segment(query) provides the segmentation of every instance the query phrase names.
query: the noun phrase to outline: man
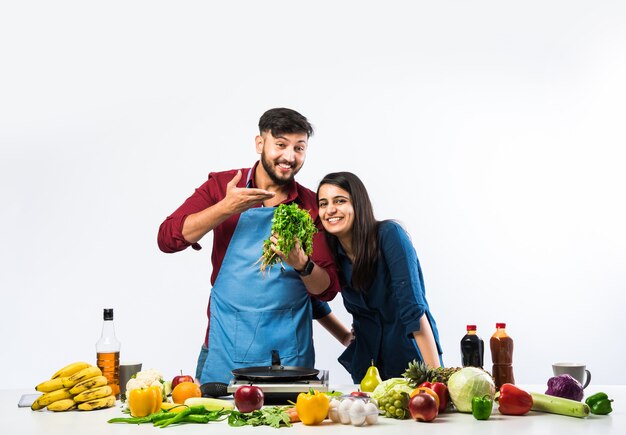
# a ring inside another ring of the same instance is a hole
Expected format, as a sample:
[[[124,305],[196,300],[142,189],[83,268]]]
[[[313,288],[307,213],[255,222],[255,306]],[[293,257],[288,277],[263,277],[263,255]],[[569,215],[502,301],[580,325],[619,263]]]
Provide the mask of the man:
[[[254,140],[260,159],[253,167],[209,174],[208,180],[171,215],[160,226],[158,240],[159,248],[166,253],[177,252],[191,246],[197,250],[201,248],[198,242],[208,231],[213,231],[211,291],[207,315],[209,319],[205,341],[198,362],[196,377],[201,383],[230,381],[232,369],[253,366],[267,366],[271,364],[271,350],[278,350],[283,365],[314,367],[314,352],[312,344],[312,312],[310,295],[321,300],[332,300],[340,288],[336,269],[322,233],[322,227],[318,215],[315,193],[295,182],[295,176],[303,166],[313,128],[305,117],[292,109],[278,108],[264,112],[259,122],[259,133]],[[277,252],[276,239],[272,236],[272,247],[288,266],[284,272],[274,270],[263,275],[256,264],[262,253],[263,241],[269,237],[274,210],[279,204],[292,202],[309,211],[319,231],[313,238],[313,254],[310,259],[299,245],[288,253]],[[346,345],[351,335],[332,315],[327,304],[316,303],[317,317],[326,317],[322,324]]]

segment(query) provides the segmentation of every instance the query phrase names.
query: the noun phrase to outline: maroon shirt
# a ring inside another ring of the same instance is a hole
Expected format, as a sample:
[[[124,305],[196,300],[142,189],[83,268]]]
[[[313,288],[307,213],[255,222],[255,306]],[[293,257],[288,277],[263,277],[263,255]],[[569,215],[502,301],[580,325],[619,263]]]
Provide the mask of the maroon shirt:
[[[237,170],[210,173],[207,181],[201,186],[173,213],[161,224],[158,234],[158,246],[163,252],[170,253],[181,251],[191,245],[193,249],[200,250],[201,246],[197,243],[192,244],[185,240],[182,233],[183,223],[188,215],[201,211],[217,203],[226,196],[227,183],[231,181],[236,174]],[[309,211],[318,230],[313,239],[313,250],[312,259],[316,264],[326,270],[330,279],[330,285],[322,294],[314,296],[325,301],[332,300],[340,289],[337,271],[323,233],[323,228],[318,213],[318,206],[315,193],[292,180],[289,186],[288,198],[283,203],[297,203],[300,207]],[[211,258],[213,268],[210,283],[214,284],[240,216],[237,214],[230,217],[213,229],[213,248]],[[246,184],[250,168],[244,168],[237,187],[244,188]],[[254,171],[250,179],[249,187],[254,187]],[[251,170],[256,171],[257,162]]]

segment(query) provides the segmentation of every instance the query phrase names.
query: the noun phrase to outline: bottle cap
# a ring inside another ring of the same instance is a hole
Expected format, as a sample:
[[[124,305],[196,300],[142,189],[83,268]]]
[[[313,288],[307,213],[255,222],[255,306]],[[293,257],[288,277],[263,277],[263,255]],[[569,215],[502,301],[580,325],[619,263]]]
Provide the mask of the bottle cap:
[[[105,308],[103,314],[103,320],[107,321],[108,320],[113,320],[113,309],[111,308]]]
[[[506,328],[506,323],[496,323],[496,328],[498,329],[502,329]]]
[[[467,325],[467,331],[475,331],[477,329],[476,326],[477,325]]]

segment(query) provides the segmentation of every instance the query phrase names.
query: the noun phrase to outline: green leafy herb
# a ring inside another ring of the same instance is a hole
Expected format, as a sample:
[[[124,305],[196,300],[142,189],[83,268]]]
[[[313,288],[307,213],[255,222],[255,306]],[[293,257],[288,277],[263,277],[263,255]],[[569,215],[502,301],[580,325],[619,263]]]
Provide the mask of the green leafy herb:
[[[276,428],[283,427],[291,427],[290,419],[289,415],[286,411],[286,407],[274,406],[267,407],[248,413],[243,413],[236,411],[231,411],[228,420],[229,426],[238,427],[247,425],[256,426],[264,425]]]
[[[309,212],[299,208],[297,204],[293,203],[288,205],[284,204],[279,205],[275,210],[272,222],[271,234],[277,234],[277,249],[286,255],[295,247],[298,242],[306,254],[310,256],[312,254],[313,242],[313,236],[317,231],[313,221]],[[258,260],[261,264],[260,269],[262,273],[269,267],[270,269],[274,264],[279,263],[284,267],[280,258],[271,248],[272,243],[269,238],[264,241],[262,257]]]

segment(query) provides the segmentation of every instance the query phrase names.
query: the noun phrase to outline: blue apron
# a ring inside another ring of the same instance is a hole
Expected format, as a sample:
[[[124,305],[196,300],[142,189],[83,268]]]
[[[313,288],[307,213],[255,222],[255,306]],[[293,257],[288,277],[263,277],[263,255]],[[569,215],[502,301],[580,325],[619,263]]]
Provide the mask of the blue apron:
[[[258,260],[262,252],[264,239],[269,236],[275,207],[252,208],[241,214],[210,295],[210,319],[207,356],[201,368],[200,382],[229,382],[232,378],[231,370],[243,367],[271,366],[271,350],[278,350],[283,365],[314,368],[314,352],[312,340],[312,321],[310,297],[298,274],[290,267],[285,265],[286,270],[281,272],[280,267],[275,266],[264,274],[260,273]]]

